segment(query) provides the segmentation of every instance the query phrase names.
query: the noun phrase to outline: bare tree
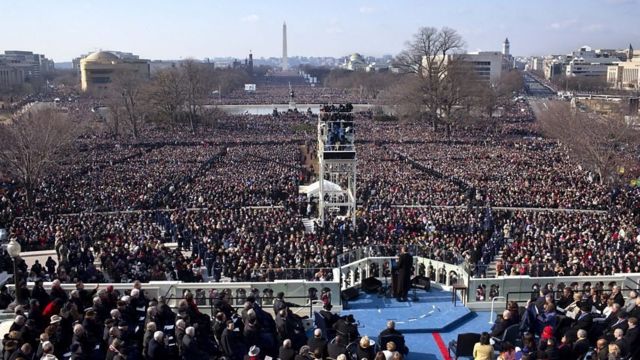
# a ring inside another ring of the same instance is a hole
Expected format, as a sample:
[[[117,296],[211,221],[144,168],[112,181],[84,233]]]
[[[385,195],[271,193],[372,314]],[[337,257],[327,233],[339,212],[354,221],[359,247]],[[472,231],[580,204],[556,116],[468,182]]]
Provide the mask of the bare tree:
[[[324,80],[324,85],[333,88],[341,88],[358,90],[362,98],[376,98],[380,92],[389,88],[395,84],[401,77],[396,74],[388,72],[375,72],[353,71],[338,69],[334,69],[329,72]]]
[[[577,110],[573,108],[566,102],[555,101],[545,103],[541,106],[537,106],[537,117],[544,134],[557,139],[568,148],[569,154],[584,166],[598,175],[601,183],[612,183],[618,180],[616,174],[619,167],[625,164],[624,152],[639,144],[639,133],[625,119],[621,111],[607,116]]]
[[[235,69],[219,69],[212,71],[209,67],[206,75],[208,75],[207,79],[210,86],[224,93],[227,93],[236,89],[240,88],[252,79],[247,75],[246,71]]]
[[[158,71],[153,78],[150,94],[152,103],[161,115],[173,123],[177,123],[180,113],[184,112],[185,102],[185,86],[183,73],[180,68],[174,67]]]
[[[59,162],[61,153],[77,136],[80,130],[78,125],[70,119],[68,115],[53,109],[49,108],[29,111],[18,117],[8,124],[0,125],[0,162],[6,172],[17,179],[26,188],[28,206],[32,206],[33,192],[39,181]]]
[[[195,132],[195,127],[198,120],[202,115],[202,110],[208,99],[211,90],[212,76],[210,65],[199,63],[192,59],[189,59],[181,63],[182,78],[184,83],[185,104],[190,126],[192,132]]]
[[[445,123],[449,134],[452,119],[451,116],[454,108],[463,97],[464,69],[462,55],[458,54],[463,49],[463,40],[455,30],[446,27],[439,30],[432,27],[422,27],[414,36],[412,41],[407,42],[406,47],[396,58],[396,64],[403,72],[415,74],[421,81],[420,88],[422,97],[422,101],[435,130],[439,123]]]
[[[421,86],[422,82],[418,77],[410,75],[404,75],[386,89],[382,91],[377,99],[378,105],[388,105],[392,110],[393,114],[401,120],[422,119],[427,116],[424,105]]]
[[[494,83],[483,81],[477,82],[472,91],[472,95],[476,100],[476,105],[491,118],[497,107],[504,104],[510,100],[514,94],[522,90],[524,86],[524,80],[521,73],[516,70],[510,70],[512,71],[503,72],[498,80]]]
[[[551,79],[554,85],[555,85],[559,88],[569,91],[588,92],[600,92],[609,90],[609,85],[606,80],[606,77],[602,76],[593,77],[579,76],[567,76],[563,75],[561,76],[557,76]]]
[[[123,117],[131,128],[132,134],[135,140],[139,138],[142,125],[145,121],[149,111],[149,96],[148,80],[140,73],[133,71],[124,71],[115,76],[109,87],[109,91],[107,97],[107,102],[110,109],[111,113],[119,116],[123,113]]]

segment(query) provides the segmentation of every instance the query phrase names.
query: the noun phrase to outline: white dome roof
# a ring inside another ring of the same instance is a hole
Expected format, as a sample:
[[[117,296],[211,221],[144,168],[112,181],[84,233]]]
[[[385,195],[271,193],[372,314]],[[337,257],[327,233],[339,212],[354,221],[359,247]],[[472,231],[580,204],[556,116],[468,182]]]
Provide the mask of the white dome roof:
[[[119,60],[118,56],[110,52],[104,51],[99,51],[93,53],[89,55],[85,58],[85,61],[98,62],[106,62],[110,63]]]

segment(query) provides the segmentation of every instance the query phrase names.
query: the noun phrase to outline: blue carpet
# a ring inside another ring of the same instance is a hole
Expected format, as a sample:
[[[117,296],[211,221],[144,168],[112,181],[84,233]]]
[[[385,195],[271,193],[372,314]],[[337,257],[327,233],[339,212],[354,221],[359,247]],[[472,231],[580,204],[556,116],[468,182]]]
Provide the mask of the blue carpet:
[[[352,314],[363,326],[383,330],[388,320],[395,320],[396,328],[404,333],[423,333],[444,331],[449,327],[471,315],[471,312],[458,301],[457,306],[453,306],[451,292],[436,290],[428,292],[419,289],[416,293],[418,301],[411,301],[411,295],[408,302],[399,302],[392,298],[387,298],[374,294],[361,293],[358,299],[350,302],[347,310],[342,311],[343,314]]]
[[[431,333],[438,332],[445,344],[456,339],[459,333],[488,331],[490,328],[488,312],[471,312],[458,301],[456,308],[451,301],[451,293],[433,289],[431,292],[417,291],[418,301],[398,302],[394,299],[382,298],[377,295],[360,293],[359,299],[349,302],[349,308],[342,311],[340,315],[353,314],[358,322],[361,335],[367,335],[372,339],[377,341],[377,334],[386,327],[387,320],[396,320],[397,327],[405,336],[406,343],[410,350],[408,360],[427,360],[444,359]]]

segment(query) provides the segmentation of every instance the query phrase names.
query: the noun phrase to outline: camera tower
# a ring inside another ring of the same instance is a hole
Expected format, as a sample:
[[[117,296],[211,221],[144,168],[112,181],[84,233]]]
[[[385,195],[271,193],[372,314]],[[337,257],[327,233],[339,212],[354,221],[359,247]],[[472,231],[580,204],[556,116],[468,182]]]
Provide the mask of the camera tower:
[[[319,209],[320,224],[335,217],[340,217],[346,221],[350,220],[355,228],[356,202],[356,168],[355,131],[351,104],[345,105],[327,105],[321,106],[318,118],[318,158],[320,171],[319,182]]]

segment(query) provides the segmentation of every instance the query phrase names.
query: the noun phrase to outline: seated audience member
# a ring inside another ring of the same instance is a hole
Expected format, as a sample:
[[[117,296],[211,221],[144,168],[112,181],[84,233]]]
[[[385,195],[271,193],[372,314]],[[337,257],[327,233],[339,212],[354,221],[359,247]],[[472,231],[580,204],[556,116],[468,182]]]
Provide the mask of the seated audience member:
[[[582,299],[582,294],[580,293],[574,293],[573,296],[573,301],[563,308],[565,316],[573,320],[575,320],[578,315],[579,315],[580,311],[580,307]]]
[[[383,351],[384,357],[385,355],[385,360],[390,360],[392,359],[394,354],[396,351],[396,345],[393,341],[389,341],[386,345],[386,349]]]
[[[492,360],[494,351],[493,347],[490,343],[490,337],[487,332],[483,332],[480,337],[479,342],[474,345],[473,350],[473,360]]]
[[[336,335],[332,342],[331,342],[327,345],[327,349],[328,357],[332,358],[333,359],[337,359],[339,355],[344,354],[346,354],[347,350],[346,349],[346,344],[342,335]]]
[[[635,354],[640,350],[640,339],[638,335],[638,319],[634,317],[630,317],[627,322],[628,324],[628,328],[623,338],[628,346],[630,353]]]
[[[629,313],[636,307],[636,299],[638,295],[637,291],[634,290],[629,292],[629,295],[623,306],[623,310]]]
[[[515,360],[515,356],[516,352],[515,348],[510,342],[506,342],[502,344],[502,348],[499,353],[497,360]]]
[[[616,329],[614,332],[614,339],[615,339],[613,343],[618,346],[619,351],[621,357],[626,357],[629,352],[629,346],[625,340],[624,339],[624,331],[621,329]]]
[[[523,346],[522,347],[522,354],[524,355],[528,355],[532,358],[534,359],[536,358],[537,350],[538,346],[536,345],[535,338],[533,334],[529,332],[527,332],[523,335],[522,342]]]
[[[609,350],[608,345],[609,345],[607,340],[601,338],[596,341],[595,354],[596,352],[597,358],[599,360],[607,360],[608,358],[608,354]]]
[[[582,329],[577,331],[577,340],[573,344],[573,351],[575,356],[580,359],[589,351],[590,346],[588,338],[587,339],[588,334],[586,330]]]
[[[496,338],[501,338],[505,330],[512,325],[516,324],[512,319],[512,314],[509,310],[505,310],[502,314],[502,318],[493,325],[491,331],[490,336]]]
[[[608,360],[618,360],[622,358],[620,348],[615,344],[609,344],[608,347]]]
[[[371,345],[369,337],[365,335],[358,341],[358,345],[356,349],[357,358],[361,360],[365,359],[370,360],[374,360],[375,356],[375,350]]]

